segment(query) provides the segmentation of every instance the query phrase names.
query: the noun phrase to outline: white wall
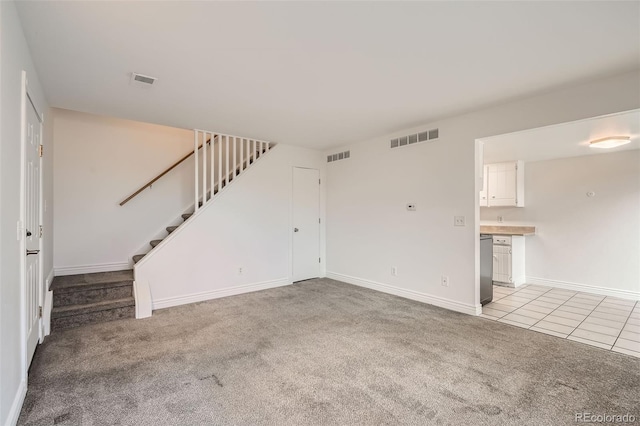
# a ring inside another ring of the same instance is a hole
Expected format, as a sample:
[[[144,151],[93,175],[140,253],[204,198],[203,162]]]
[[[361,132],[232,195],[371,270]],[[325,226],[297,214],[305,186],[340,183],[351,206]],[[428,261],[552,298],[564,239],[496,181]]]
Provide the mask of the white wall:
[[[55,181],[55,230],[56,236],[54,261],[56,275],[78,273],[93,270],[115,270],[129,267],[133,255],[150,250],[149,240],[166,235],[165,227],[181,222],[180,215],[194,203],[193,187],[194,183],[193,160],[184,162],[122,207],[121,201],[193,149],[193,135],[192,131],[53,108],[55,155],[54,159]]]
[[[30,93],[45,119],[44,139],[45,155],[43,167],[44,195],[48,208],[45,214],[45,231],[42,258],[45,278],[52,269],[52,235],[50,225],[52,221],[52,186],[51,149],[49,111],[13,2],[1,1],[0,6],[0,425],[11,424],[17,420],[26,389],[26,373],[22,348],[23,341],[20,326],[23,319],[21,315],[22,293],[20,285],[20,260],[23,255],[16,235],[17,223],[20,219],[21,111],[21,74],[24,69],[27,73]]]
[[[149,284],[154,309],[282,285],[291,283],[292,235],[292,174],[294,165],[319,169],[323,180],[325,162],[321,152],[283,145],[278,145],[236,179],[184,226],[176,231],[160,246],[135,266],[136,283]],[[321,217],[324,217],[324,184],[321,188]],[[324,260],[324,231],[321,233],[321,252]],[[324,261],[320,273],[324,274]],[[237,273],[241,266],[243,274]]]
[[[522,208],[480,208],[481,223],[497,223],[497,216],[504,216],[502,225],[523,224],[536,226],[536,236],[526,237],[526,269],[527,281],[549,285],[564,284],[583,286],[585,290],[608,291],[612,294],[640,297],[640,150],[627,151],[525,163],[525,193],[526,205]],[[589,191],[596,192],[594,197],[586,196]]]
[[[479,313],[478,276],[479,215],[478,198],[479,185],[475,139],[490,136],[638,108],[640,104],[640,80],[638,72],[634,72],[499,105],[456,117],[448,118],[417,127],[331,150],[327,154],[349,148],[352,158],[327,165],[327,276],[470,313]],[[389,149],[389,139],[434,127],[440,128],[440,140],[396,149]],[[466,216],[466,227],[453,227],[453,215]],[[417,203],[417,211],[409,212],[404,208],[407,202]],[[449,276],[449,287],[440,286],[441,275]],[[398,266],[398,277],[391,276],[391,266]]]

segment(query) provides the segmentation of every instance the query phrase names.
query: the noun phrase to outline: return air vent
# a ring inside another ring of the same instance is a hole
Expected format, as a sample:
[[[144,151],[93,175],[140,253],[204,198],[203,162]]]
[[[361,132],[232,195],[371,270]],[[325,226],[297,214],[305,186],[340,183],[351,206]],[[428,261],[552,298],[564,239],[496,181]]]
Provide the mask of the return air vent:
[[[136,84],[142,83],[143,84],[152,85],[157,79],[154,77],[149,76],[140,74],[134,72],[133,74],[132,72],[132,81],[136,82]]]
[[[390,141],[390,147],[395,148],[422,142],[435,140],[439,138],[439,129],[432,129],[429,130],[397,138]]]
[[[350,151],[345,151],[343,152],[330,155],[327,156],[327,162],[332,162],[336,161],[350,158]]]

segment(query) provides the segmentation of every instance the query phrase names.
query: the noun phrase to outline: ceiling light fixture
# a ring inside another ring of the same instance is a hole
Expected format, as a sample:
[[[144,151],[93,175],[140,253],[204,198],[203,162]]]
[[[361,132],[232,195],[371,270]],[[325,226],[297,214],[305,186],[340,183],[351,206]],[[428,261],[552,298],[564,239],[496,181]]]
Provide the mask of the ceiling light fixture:
[[[595,148],[606,149],[613,148],[630,143],[630,137],[626,136],[614,136],[590,141],[590,147]]]

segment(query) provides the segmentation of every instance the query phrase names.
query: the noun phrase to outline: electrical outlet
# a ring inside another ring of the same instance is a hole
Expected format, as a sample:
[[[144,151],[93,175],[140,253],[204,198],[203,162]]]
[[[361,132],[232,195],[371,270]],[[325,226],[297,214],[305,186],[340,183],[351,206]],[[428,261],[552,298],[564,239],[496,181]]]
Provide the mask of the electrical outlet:
[[[238,269],[238,275],[242,275],[243,273],[243,269],[244,268],[240,267]]]
[[[502,223],[503,221],[503,216],[497,216],[497,222]]]
[[[442,275],[441,278],[441,285],[445,287],[449,287],[449,277],[444,275]]]
[[[465,226],[465,216],[454,216],[454,226]]]
[[[416,211],[417,207],[416,204],[410,203],[409,202],[406,206],[407,210],[410,211]]]
[[[397,276],[397,267],[393,266],[392,268],[391,266],[391,275],[393,276]]]

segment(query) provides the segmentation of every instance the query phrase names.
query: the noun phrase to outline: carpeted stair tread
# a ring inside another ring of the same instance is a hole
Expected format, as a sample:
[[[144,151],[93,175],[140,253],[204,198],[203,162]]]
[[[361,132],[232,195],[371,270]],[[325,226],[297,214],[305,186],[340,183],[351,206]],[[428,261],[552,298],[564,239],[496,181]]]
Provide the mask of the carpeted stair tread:
[[[161,244],[159,243],[163,241],[161,239],[155,240],[154,240],[150,241],[150,246],[151,244],[152,248],[154,248],[159,244]]]
[[[192,216],[192,213],[185,213],[187,214],[182,214],[182,219],[186,221],[188,219]]]
[[[95,289],[131,285],[133,278],[133,270],[125,270],[121,271],[106,272],[85,274],[62,276],[55,277],[51,285],[51,290],[62,293],[63,292],[75,291],[79,289],[86,289],[90,288]]]
[[[139,255],[134,255],[132,258],[134,262],[135,263],[136,263],[142,259],[145,255],[146,254],[137,254]]]
[[[51,316],[52,319],[84,314],[108,310],[119,308],[135,306],[135,299],[132,297],[122,299],[105,301],[104,301],[87,304],[56,307],[52,309]]]
[[[91,312],[85,312],[80,314],[60,317],[55,318],[51,317],[51,330],[55,332],[66,329],[84,326],[99,323],[107,322],[122,319],[130,319],[135,318],[135,305],[128,305],[119,307]]]
[[[166,228],[166,229],[169,234],[176,230],[179,227],[177,226],[170,226]]]

